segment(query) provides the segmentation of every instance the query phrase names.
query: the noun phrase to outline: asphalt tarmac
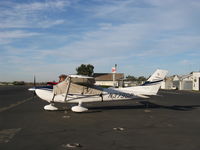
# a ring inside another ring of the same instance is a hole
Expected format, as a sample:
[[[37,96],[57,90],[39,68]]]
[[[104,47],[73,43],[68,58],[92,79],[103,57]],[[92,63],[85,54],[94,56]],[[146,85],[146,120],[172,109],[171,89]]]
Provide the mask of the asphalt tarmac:
[[[83,105],[89,109],[89,111],[85,113],[74,113],[67,109],[67,111],[63,110],[66,106],[64,105],[58,105],[62,110],[53,112],[43,110],[43,108],[47,103],[36,97],[32,100],[33,94],[26,90],[29,87],[19,86],[0,86],[0,150],[11,150],[15,149],[24,150],[64,150],[68,149],[81,150],[200,150],[200,92],[172,91],[160,91],[157,96],[153,96],[149,99],[138,99],[126,101],[101,102],[97,103],[89,103]],[[71,105],[67,105],[68,109]]]

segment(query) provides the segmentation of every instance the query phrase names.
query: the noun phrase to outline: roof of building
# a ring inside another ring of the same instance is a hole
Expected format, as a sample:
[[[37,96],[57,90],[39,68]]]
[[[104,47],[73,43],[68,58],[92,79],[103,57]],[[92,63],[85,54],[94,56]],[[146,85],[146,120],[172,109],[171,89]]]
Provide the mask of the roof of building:
[[[113,74],[111,73],[94,73],[93,77],[94,77],[96,81],[113,81]],[[120,80],[124,79],[124,74],[122,73],[116,73],[115,76],[115,80]]]

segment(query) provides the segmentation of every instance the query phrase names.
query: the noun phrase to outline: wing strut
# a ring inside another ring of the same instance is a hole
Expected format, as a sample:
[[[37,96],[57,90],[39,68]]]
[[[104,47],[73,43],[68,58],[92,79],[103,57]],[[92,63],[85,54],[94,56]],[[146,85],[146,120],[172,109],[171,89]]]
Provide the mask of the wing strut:
[[[68,77],[68,84],[66,92],[66,95],[64,100],[66,103],[67,99],[67,98],[69,91],[71,83],[71,77]]]
[[[54,103],[55,94],[53,94],[53,97],[50,103]]]
[[[101,97],[101,102],[103,102],[103,96],[102,92],[99,96]]]

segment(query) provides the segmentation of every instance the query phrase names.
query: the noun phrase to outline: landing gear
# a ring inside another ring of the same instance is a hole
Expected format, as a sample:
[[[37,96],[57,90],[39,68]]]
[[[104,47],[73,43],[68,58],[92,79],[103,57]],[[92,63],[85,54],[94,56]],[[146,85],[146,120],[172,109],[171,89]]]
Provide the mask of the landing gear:
[[[74,112],[84,112],[88,111],[88,109],[82,106],[82,102],[80,100],[78,106],[74,106],[70,109]]]
[[[59,109],[53,105],[55,104],[51,103],[48,105],[44,106],[45,111],[46,110],[53,111],[55,111]]]
[[[58,108],[54,106],[54,101],[55,95],[54,93],[52,100],[49,105],[44,106],[44,108],[45,110],[54,111],[58,110]]]

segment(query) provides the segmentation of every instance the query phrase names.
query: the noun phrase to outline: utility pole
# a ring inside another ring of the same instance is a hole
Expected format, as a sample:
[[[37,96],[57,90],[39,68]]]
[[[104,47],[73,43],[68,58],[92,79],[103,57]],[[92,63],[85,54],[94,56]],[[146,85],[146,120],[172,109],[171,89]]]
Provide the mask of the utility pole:
[[[117,64],[114,65],[116,66],[112,68],[113,78],[113,87],[116,87],[116,76]]]

